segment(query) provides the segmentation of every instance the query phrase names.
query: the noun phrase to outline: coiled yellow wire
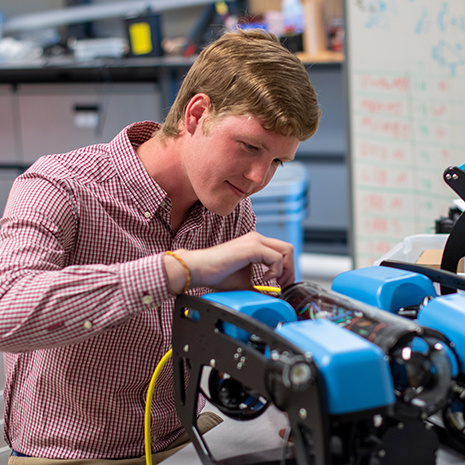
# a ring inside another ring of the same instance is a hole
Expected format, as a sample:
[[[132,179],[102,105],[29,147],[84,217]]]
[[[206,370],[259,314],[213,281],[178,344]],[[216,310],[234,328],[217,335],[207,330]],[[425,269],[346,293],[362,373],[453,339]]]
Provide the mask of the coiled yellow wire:
[[[153,374],[148,388],[146,404],[145,409],[144,432],[145,451],[146,461],[146,465],[152,465],[151,440],[151,408],[152,400],[156,383],[160,373],[164,366],[166,362],[172,355],[173,350],[171,348],[162,358],[158,364]]]
[[[144,429],[144,439],[145,447],[146,465],[152,465],[151,438],[151,406],[156,383],[160,373],[167,361],[172,355],[173,350],[171,348],[162,358],[158,364],[152,376],[149,386],[147,394],[145,410]],[[281,288],[270,286],[254,286],[255,289],[262,292],[281,293]]]

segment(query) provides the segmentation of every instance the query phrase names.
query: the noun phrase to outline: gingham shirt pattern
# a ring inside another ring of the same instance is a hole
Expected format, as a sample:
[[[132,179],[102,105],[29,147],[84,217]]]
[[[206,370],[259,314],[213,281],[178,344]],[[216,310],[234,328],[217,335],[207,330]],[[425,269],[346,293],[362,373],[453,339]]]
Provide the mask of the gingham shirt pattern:
[[[160,127],[151,121],[129,125],[109,143],[82,148],[69,153],[49,155],[41,158],[15,181],[1,224],[0,235],[0,350],[5,351],[5,433],[8,444],[16,450],[31,456],[51,458],[120,458],[144,455],[143,421],[147,388],[157,363],[169,349],[174,298],[169,293],[162,263],[164,250],[205,248],[237,237],[253,229],[255,220],[249,200],[242,201],[228,217],[218,217],[198,204],[175,235],[169,225],[170,199],[145,170],[134,150]],[[175,412],[171,362],[167,363],[157,382],[152,409],[152,447],[154,451],[163,450],[183,431]],[[189,292],[200,295],[207,289],[196,289]]]

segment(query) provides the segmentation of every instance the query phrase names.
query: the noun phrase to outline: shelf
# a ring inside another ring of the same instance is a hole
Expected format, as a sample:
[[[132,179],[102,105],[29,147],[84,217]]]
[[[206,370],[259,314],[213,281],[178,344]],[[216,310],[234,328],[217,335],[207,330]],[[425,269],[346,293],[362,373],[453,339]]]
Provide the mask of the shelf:
[[[344,63],[345,57],[343,52],[337,52],[329,50],[324,50],[326,51],[322,51],[315,55],[310,55],[303,52],[299,52],[295,54],[301,61],[305,63],[326,64],[339,64]]]
[[[172,71],[179,71],[186,72],[193,63],[196,57],[167,56],[163,57],[119,58],[98,58],[87,61],[78,61],[71,57],[59,57],[47,59],[42,58],[32,62],[18,62],[0,63],[0,83],[10,83],[14,84],[36,82],[91,82],[111,79],[113,81],[157,81],[161,73]],[[303,62],[317,65],[338,64],[343,62],[343,54],[336,52],[329,51],[313,56],[301,54],[296,54]]]
[[[29,30],[34,30],[98,20],[119,17],[123,18],[130,14],[137,14],[147,10],[148,7],[159,12],[193,6],[204,5],[212,3],[211,0],[146,0],[142,1],[129,1],[113,2],[106,4],[80,5],[41,12],[26,14],[11,18],[6,20],[3,29],[4,34],[14,33]]]
[[[97,59],[89,61],[78,61],[71,58],[49,59],[51,60],[42,59],[32,62],[0,64],[0,83],[21,84],[19,83],[61,82],[99,82],[111,80],[117,82],[157,82],[163,73],[171,71],[187,71],[193,63],[193,58],[173,57],[149,58]]]

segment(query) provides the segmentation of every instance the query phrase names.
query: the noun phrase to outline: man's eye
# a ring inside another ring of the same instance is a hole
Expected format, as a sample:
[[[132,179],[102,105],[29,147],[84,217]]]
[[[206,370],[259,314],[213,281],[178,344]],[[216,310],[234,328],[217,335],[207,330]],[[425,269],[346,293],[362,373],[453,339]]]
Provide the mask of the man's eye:
[[[257,151],[258,149],[257,147],[247,143],[244,143],[244,144],[247,149],[247,150],[252,151]]]

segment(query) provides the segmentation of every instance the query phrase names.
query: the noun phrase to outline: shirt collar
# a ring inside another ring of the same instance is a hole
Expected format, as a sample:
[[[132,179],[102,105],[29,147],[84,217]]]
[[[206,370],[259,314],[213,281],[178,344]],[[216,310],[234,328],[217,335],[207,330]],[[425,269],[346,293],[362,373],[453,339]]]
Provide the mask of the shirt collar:
[[[125,186],[132,193],[135,202],[141,210],[144,215],[153,214],[161,207],[170,206],[171,202],[167,194],[148,173],[137,155],[136,150],[141,144],[148,140],[153,136],[154,132],[160,129],[160,124],[148,121],[138,123],[134,123],[128,126],[119,133],[110,143],[110,155],[117,172]]]

